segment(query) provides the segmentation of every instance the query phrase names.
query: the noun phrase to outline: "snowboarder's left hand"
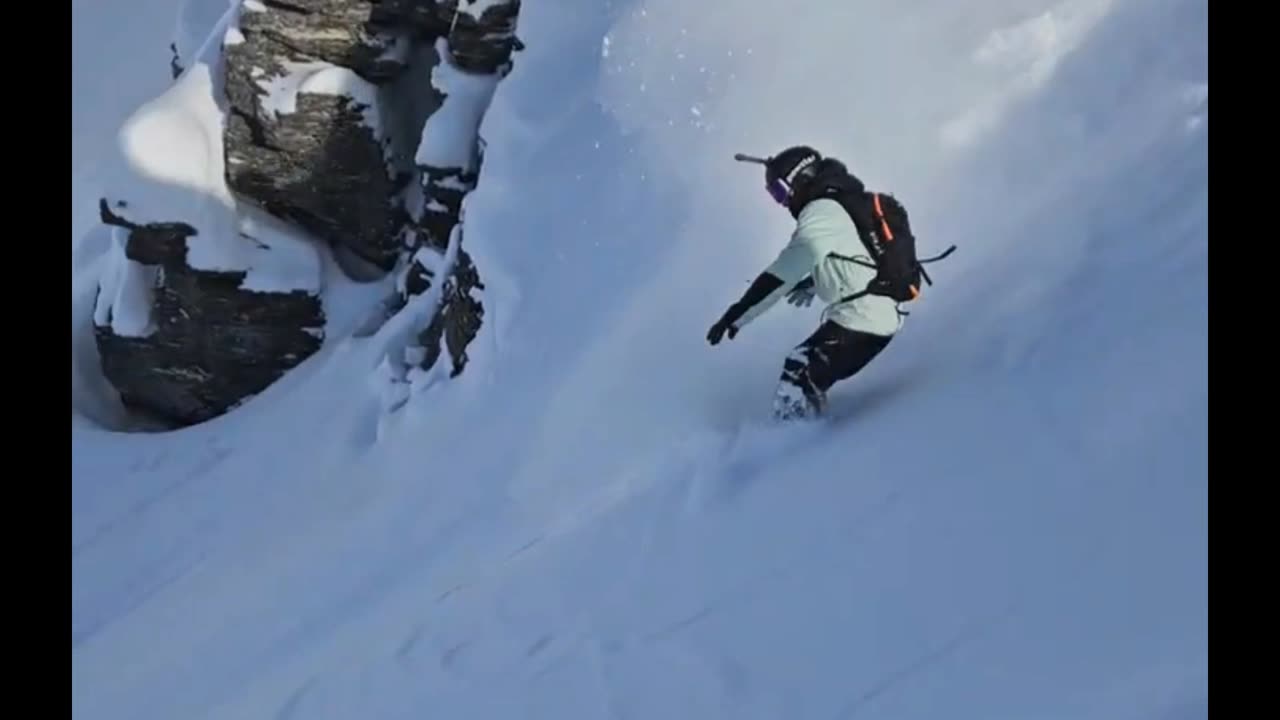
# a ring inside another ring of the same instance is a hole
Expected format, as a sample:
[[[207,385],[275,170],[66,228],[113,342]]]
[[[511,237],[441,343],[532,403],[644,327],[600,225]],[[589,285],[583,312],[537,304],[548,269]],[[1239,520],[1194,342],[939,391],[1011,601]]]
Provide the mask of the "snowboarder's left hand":
[[[812,302],[815,295],[814,280],[812,276],[808,276],[793,287],[786,295],[787,302],[797,307],[808,307]]]
[[[786,298],[787,302],[797,307],[808,307],[812,302],[815,294],[812,285],[808,286],[797,286],[787,293]]]
[[[717,345],[727,331],[729,338],[733,339],[739,330],[725,319],[721,317],[710,329],[706,337],[709,343],[713,346]]]

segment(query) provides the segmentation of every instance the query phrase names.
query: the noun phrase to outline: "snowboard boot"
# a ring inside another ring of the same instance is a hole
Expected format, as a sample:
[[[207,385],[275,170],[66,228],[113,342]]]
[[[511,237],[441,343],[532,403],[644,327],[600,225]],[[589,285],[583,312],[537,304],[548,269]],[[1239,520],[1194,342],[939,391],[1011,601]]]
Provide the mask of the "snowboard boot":
[[[784,421],[816,419],[824,414],[826,407],[826,399],[825,394],[813,387],[803,388],[788,380],[784,380],[778,385],[773,402],[773,416],[775,420]]]

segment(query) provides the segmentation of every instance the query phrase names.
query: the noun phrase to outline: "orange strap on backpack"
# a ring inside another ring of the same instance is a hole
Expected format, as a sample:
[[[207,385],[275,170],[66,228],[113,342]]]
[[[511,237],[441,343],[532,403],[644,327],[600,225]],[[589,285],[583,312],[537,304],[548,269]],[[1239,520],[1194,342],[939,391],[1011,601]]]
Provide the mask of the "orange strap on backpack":
[[[892,232],[883,213],[879,193],[874,193],[874,208],[883,230],[885,241],[892,241],[894,237]]]

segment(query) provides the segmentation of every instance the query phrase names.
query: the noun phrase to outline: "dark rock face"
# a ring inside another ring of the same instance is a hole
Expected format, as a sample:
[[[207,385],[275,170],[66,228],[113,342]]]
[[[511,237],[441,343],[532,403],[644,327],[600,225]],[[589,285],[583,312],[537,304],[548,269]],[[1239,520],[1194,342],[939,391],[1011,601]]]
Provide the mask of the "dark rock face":
[[[340,246],[384,271],[391,269],[403,247],[403,232],[408,218],[399,195],[412,179],[411,145],[402,138],[398,144],[385,134],[381,85],[405,71],[410,42],[405,32],[389,27],[375,31],[368,22],[373,4],[362,0],[292,0],[288,2],[264,2],[265,10],[242,9],[239,29],[244,41],[226,46],[226,92],[231,111],[225,135],[228,183],[232,190],[277,216],[294,222],[316,236]],[[322,92],[307,92],[301,81],[327,73]],[[400,126],[412,126],[414,119],[399,119]],[[426,116],[416,119],[418,130]]]
[[[376,3],[370,20],[379,25],[414,28],[421,37],[448,37],[457,66],[469,72],[488,74],[499,72],[509,61],[513,52],[524,48],[514,33],[522,0],[510,0],[487,7],[478,19],[465,10],[474,2],[468,0],[382,0]]]
[[[462,206],[465,196],[475,188],[479,173],[469,173],[456,169],[442,169],[424,167],[424,192],[426,204],[418,224],[421,240],[427,245],[444,252],[448,245],[448,238],[453,229],[460,221]]]
[[[247,38],[251,32],[266,39],[265,48],[275,48],[277,57],[287,50],[290,57],[320,60],[336,66],[349,68],[371,81],[392,78],[403,69],[403,62],[389,55],[398,40],[394,34],[373,31],[369,21],[375,0],[261,0],[266,12],[244,9],[239,26]],[[393,26],[385,29],[395,31]]]
[[[452,271],[445,281],[440,307],[429,326],[423,330],[418,339],[425,352],[422,364],[423,368],[430,368],[437,362],[444,349],[448,350],[451,362],[450,377],[455,377],[463,372],[467,363],[467,348],[478,333],[483,321],[484,311],[478,295],[484,288],[469,255],[464,250],[460,250]]]
[[[187,264],[187,238],[197,234],[196,228],[180,222],[137,225],[112,214],[103,201],[101,208],[104,222],[129,229],[126,257],[142,264],[159,267],[151,312],[155,330],[145,338],[115,335],[109,324],[94,327],[104,374],[120,394],[124,405],[165,419],[179,426],[194,424],[216,417],[275,382],[283,373],[314,353],[322,343],[324,319],[320,298],[305,292],[275,293],[252,292],[239,289],[245,273],[213,272],[194,269]]]
[[[396,199],[405,179],[389,176],[380,146],[361,122],[361,113],[348,98],[302,95],[297,99],[298,112],[282,122],[258,125],[263,141],[255,142],[253,125],[239,112],[228,119],[226,135],[229,162],[228,181],[233,190],[259,204],[271,214],[294,222],[319,237],[344,246],[358,256],[387,271],[393,265],[400,249],[399,235],[407,217]]]
[[[382,0],[374,18],[411,24],[423,33],[447,34],[451,56],[447,60],[460,70],[472,74],[504,77],[511,69],[511,53],[523,47],[514,34],[520,0],[488,6],[478,21],[467,12],[455,12],[457,1],[469,4],[469,0],[445,0],[433,4],[399,0]],[[451,362],[450,377],[459,375],[467,365],[467,349],[478,333],[484,318],[482,292],[485,286],[459,235],[456,259],[442,280],[417,262],[408,264],[404,285],[406,298],[428,291],[437,280],[443,282],[439,307],[430,324],[420,332],[416,340],[421,347],[421,368],[430,369],[447,352]],[[441,257],[446,254],[452,232],[462,222],[462,208],[466,195],[478,185],[483,160],[483,143],[476,132],[470,150],[471,163],[466,167],[439,167],[428,165],[420,168],[424,205],[411,236],[414,246]],[[442,104],[447,107],[449,99],[446,95]]]
[[[446,346],[452,362],[450,378],[463,372],[467,361],[466,349],[478,333],[484,316],[481,294],[484,288],[472,259],[462,246],[460,233],[459,248],[454,262],[443,281],[440,304],[432,322],[419,334],[417,341],[423,349],[421,367],[428,370],[437,362]],[[461,221],[462,204],[467,193],[474,189],[479,174],[456,169],[424,168],[424,191],[427,206],[422,213],[415,236],[426,251],[442,256],[447,252],[450,236]],[[406,293],[411,296],[428,291],[435,277],[414,261],[408,266],[405,284]]]

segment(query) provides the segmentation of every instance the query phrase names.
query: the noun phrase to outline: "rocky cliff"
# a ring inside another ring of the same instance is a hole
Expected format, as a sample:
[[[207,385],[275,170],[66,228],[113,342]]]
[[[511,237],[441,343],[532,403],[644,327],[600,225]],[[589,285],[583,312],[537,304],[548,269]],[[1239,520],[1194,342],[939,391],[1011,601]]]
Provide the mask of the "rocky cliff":
[[[264,388],[320,347],[324,318],[319,295],[305,290],[266,293],[244,288],[249,272],[200,270],[188,263],[188,241],[197,235],[197,229],[183,222],[136,224],[113,213],[104,201],[101,205],[102,221],[119,229],[126,261],[125,272],[141,270],[145,286],[136,290],[151,294],[147,317],[134,332],[124,331],[112,305],[94,328],[106,377],[120,392],[124,404],[176,425],[196,424],[226,412],[244,398]],[[117,292],[124,289],[129,279],[122,277],[116,283]]]
[[[461,246],[449,251],[465,197],[478,183],[482,158],[478,129],[496,86],[511,68],[520,0],[245,0],[220,20],[198,55],[173,44],[174,87],[136,114],[121,135],[131,173],[101,203],[102,220],[116,229],[115,259],[101,285],[95,331],[104,373],[127,405],[184,425],[213,418],[262,390],[317,350],[325,338],[320,262],[306,253],[331,252],[349,276],[364,281],[399,272],[389,312],[399,311],[415,296],[436,288],[437,305],[394,359],[399,367],[429,369],[447,355],[450,376],[464,371],[467,347],[483,324],[482,271]],[[204,143],[209,154],[192,159],[152,146],[170,135],[188,151]],[[269,233],[254,231],[274,222]]]

